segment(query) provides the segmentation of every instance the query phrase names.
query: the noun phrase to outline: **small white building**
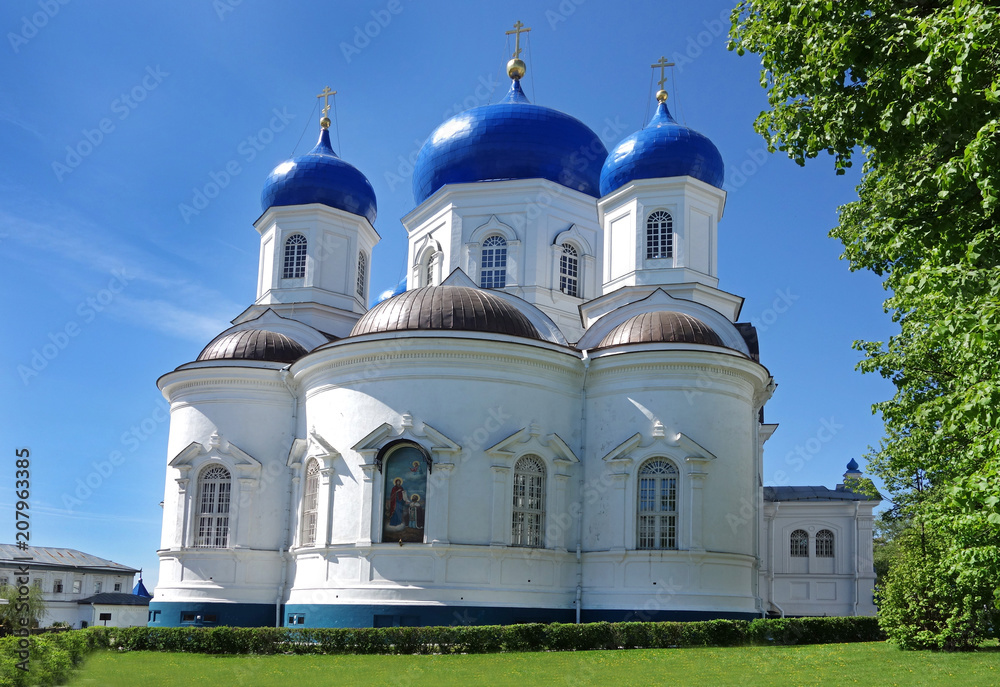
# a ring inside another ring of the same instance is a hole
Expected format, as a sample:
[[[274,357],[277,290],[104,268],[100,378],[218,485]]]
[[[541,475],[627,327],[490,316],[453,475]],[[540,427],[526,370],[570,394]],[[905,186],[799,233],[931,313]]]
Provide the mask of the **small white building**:
[[[81,627],[96,626],[121,627],[146,626],[148,621],[148,608],[150,601],[150,597],[126,593],[103,592],[77,601],[79,609],[78,616]]]
[[[150,609],[151,625],[229,625],[375,626],[538,621],[747,618],[770,614],[873,614],[870,528],[873,503],[840,490],[794,499],[795,490],[763,488],[763,445],[778,426],[764,423],[764,408],[776,386],[760,355],[753,325],[739,321],[743,298],[719,288],[717,228],[725,208],[723,157],[708,138],[672,120],[663,91],[653,121],[608,152],[594,131],[565,113],[529,103],[518,84],[525,65],[514,58],[510,92],[499,102],[453,116],[428,137],[414,166],[415,209],[402,219],[409,241],[406,289],[368,308],[371,252],[377,242],[375,193],[363,174],[333,153],[325,116],[315,149],[275,167],[263,189],[257,299],[196,357],[157,382],[171,407],[159,580]]]
[[[19,572],[24,568],[28,569],[29,585],[42,590],[47,612],[40,623],[43,628],[57,622],[62,622],[76,628],[82,627],[81,620],[92,624],[89,613],[81,617],[81,608],[78,603],[82,599],[106,593],[128,595],[132,590],[134,576],[140,570],[73,549],[30,546],[25,551],[12,544],[0,544],[0,586],[18,584]],[[145,620],[131,624],[145,624]]]

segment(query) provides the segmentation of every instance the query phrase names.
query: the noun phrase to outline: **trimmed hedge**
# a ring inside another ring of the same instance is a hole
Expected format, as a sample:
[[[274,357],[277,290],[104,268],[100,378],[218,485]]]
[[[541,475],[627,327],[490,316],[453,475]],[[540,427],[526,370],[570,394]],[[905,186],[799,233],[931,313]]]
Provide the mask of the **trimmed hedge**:
[[[15,687],[26,687],[60,685],[66,682],[73,667],[79,665],[83,658],[96,648],[103,645],[102,637],[83,631],[72,631],[29,636],[25,638],[10,636],[0,638],[0,685]],[[30,654],[27,671],[17,668],[22,659],[18,652],[23,648],[23,640],[28,641]]]
[[[87,635],[91,645],[119,651],[171,651],[214,654],[428,654],[590,650],[628,648],[663,648],[705,646],[778,645],[878,641],[885,638],[874,617],[828,617],[823,618],[759,619],[753,621],[719,620],[696,622],[643,622],[575,624],[528,624],[500,626],[407,627],[385,628],[244,628],[228,627],[206,628],[92,628],[74,633]]]

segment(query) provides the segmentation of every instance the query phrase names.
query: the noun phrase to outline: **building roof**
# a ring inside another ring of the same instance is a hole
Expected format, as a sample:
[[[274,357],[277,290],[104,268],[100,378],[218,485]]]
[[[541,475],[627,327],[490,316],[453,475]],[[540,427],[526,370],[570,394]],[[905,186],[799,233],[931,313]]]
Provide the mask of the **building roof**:
[[[351,332],[352,336],[381,332],[408,330],[436,330],[469,331],[504,334],[535,339],[541,338],[535,326],[516,306],[486,290],[463,286],[441,285],[417,288],[380,302],[359,319]]]
[[[705,135],[675,122],[665,102],[661,102],[648,126],[627,137],[613,149],[607,157],[600,174],[600,190],[602,197],[633,181],[642,179],[690,176],[721,189],[724,182],[724,165],[721,155],[715,146]]]
[[[606,148],[597,134],[576,118],[553,109],[529,103],[518,82],[514,80],[506,96],[497,103],[474,108],[449,118],[434,131],[420,149],[413,173],[413,195],[418,206],[443,186],[450,184],[520,179],[545,179],[590,196],[598,197],[601,167],[607,154]]]
[[[328,128],[323,128],[316,146],[310,152],[279,164],[266,179],[261,198],[262,211],[266,211],[273,206],[291,206],[318,203],[364,217],[373,225],[376,218],[377,208],[375,193],[368,179],[358,169],[338,157],[332,148]]]
[[[831,489],[825,486],[777,486],[775,487],[764,487],[764,500],[769,502],[808,501],[877,501],[881,498],[872,498],[864,494],[854,492],[844,488]]]
[[[119,593],[110,592],[106,593],[101,593],[76,601],[80,605],[89,604],[123,605],[128,606],[148,606],[152,597],[141,596],[125,593]]]
[[[198,361],[221,360],[244,360],[286,363],[294,362],[307,353],[304,347],[286,335],[268,330],[249,329],[220,335],[207,345],[197,358]]]
[[[639,314],[618,325],[602,339],[597,348],[634,343],[648,343],[652,342],[705,344],[724,347],[725,345],[719,335],[706,324],[693,316],[673,311],[657,311]]]
[[[140,570],[73,549],[63,548],[30,546],[25,550],[19,549],[16,545],[6,544],[0,544],[0,564],[7,564],[28,565],[34,567],[47,567],[85,569],[96,571],[124,574],[134,574]],[[28,558],[32,560],[14,560]]]

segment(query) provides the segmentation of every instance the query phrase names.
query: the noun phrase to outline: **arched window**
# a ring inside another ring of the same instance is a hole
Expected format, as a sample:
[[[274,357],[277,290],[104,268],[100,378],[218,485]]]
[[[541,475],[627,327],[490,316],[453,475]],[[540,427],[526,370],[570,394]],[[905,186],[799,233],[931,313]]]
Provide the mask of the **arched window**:
[[[363,252],[359,252],[357,276],[357,295],[363,299],[366,297],[367,275],[367,255]]]
[[[229,544],[229,531],[231,488],[231,475],[225,467],[217,465],[206,470],[199,479],[199,499],[198,526],[196,546],[211,548],[226,548]]]
[[[428,254],[424,268],[424,286],[430,286],[434,285],[434,262],[437,255],[437,251],[432,251]]]
[[[305,546],[310,546],[315,544],[317,526],[319,479],[319,466],[317,460],[313,459],[308,462],[303,499],[303,510],[301,544]]]
[[[501,236],[494,235],[486,238],[482,245],[481,276],[481,288],[495,289],[504,288],[506,284],[507,246],[506,240]]]
[[[382,542],[424,542],[424,533],[425,516],[427,505],[427,479],[429,468],[424,452],[415,445],[402,444],[389,450],[383,462],[383,472],[385,479],[385,495]]]
[[[516,462],[514,473],[512,531],[511,544],[515,546],[536,547],[544,546],[543,538],[545,505],[545,465],[538,456],[529,455],[521,458]]]
[[[638,505],[638,549],[677,549],[677,487],[678,471],[675,465],[666,459],[658,458],[649,461],[642,466],[639,473]]]
[[[301,234],[293,234],[287,238],[284,247],[283,274],[283,278],[302,278],[305,274],[305,270],[307,247],[307,238]]]
[[[647,221],[646,234],[647,259],[669,258],[673,257],[673,243],[672,218],[670,214],[664,211],[657,211],[650,214]]]
[[[816,535],[815,542],[815,555],[818,557],[834,557],[834,535],[832,531],[824,529],[819,531]]]
[[[808,534],[805,530],[797,529],[790,534],[790,555],[793,557],[808,557]]]
[[[577,250],[570,244],[564,243],[562,246],[562,253],[560,257],[559,271],[560,273],[560,283],[559,287],[561,292],[570,296],[579,297],[579,259]]]

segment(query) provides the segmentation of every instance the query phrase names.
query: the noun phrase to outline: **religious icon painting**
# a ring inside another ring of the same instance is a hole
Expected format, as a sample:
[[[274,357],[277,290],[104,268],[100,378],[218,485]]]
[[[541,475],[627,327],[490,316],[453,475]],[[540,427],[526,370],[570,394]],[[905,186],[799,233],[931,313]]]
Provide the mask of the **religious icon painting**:
[[[423,453],[415,447],[404,445],[391,451],[383,461],[383,474],[385,478],[385,497],[382,542],[423,542],[426,504],[427,467]]]

